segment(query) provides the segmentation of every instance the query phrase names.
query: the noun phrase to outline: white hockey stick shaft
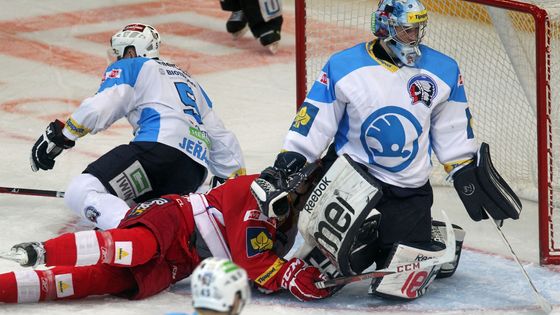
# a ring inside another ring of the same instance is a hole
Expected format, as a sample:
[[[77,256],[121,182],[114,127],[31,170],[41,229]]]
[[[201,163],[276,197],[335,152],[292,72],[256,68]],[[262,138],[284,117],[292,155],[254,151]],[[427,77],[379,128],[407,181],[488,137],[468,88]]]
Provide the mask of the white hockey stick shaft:
[[[529,283],[535,297],[537,303],[544,312],[548,314],[552,312],[552,306],[550,302],[546,300],[538,290],[534,284],[523,266],[519,260],[511,245],[505,236],[503,232],[500,227],[501,224],[496,220],[490,220],[495,224],[493,224],[501,238],[508,248],[511,255],[517,264],[520,268],[524,276]]]
[[[317,282],[315,284],[317,288],[325,288],[342,285],[367,279],[377,278],[396,273],[408,272],[433,266],[448,263],[453,261],[455,257],[455,251],[456,247],[454,230],[445,212],[442,210],[446,227],[447,236],[446,241],[446,248],[443,256],[418,262],[403,263],[393,268],[382,269],[371,272],[358,275],[341,277]]]

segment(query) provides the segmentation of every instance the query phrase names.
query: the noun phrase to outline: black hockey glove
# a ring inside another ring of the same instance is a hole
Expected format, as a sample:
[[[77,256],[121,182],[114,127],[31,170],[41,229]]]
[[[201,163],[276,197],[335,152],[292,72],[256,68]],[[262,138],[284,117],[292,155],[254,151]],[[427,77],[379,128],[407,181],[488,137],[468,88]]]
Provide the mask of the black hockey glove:
[[[289,192],[297,188],[303,179],[303,176],[299,176],[298,172],[305,166],[307,160],[304,156],[296,152],[289,151],[280,153],[272,167],[268,167],[262,171],[259,177],[251,184],[251,191],[257,200],[260,210],[266,215],[270,217],[277,217],[282,221],[289,213],[289,208],[288,201],[286,197]]]
[[[228,178],[224,178],[217,176],[212,176],[211,180],[210,181],[210,187],[211,189],[215,188],[220,185],[224,183],[227,179]]]
[[[487,143],[482,143],[478,153],[473,162],[458,170],[453,176],[454,186],[469,215],[475,221],[479,221],[491,217],[495,220],[503,220],[509,218],[518,219],[522,208],[522,204],[517,196],[493,166],[490,156],[489,147]]]
[[[55,120],[48,125],[43,135],[41,135],[32,148],[30,160],[31,168],[35,173],[38,169],[47,170],[54,168],[55,158],[65,149],[72,148],[75,144],[75,142],[66,138],[62,133],[62,129],[64,128],[64,123],[58,120]]]

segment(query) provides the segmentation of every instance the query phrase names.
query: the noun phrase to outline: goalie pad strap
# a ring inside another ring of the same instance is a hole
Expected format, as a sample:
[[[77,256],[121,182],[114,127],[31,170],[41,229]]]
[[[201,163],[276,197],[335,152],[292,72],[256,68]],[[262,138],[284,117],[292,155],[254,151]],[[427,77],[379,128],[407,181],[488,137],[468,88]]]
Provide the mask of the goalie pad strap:
[[[501,220],[509,218],[518,219],[522,208],[522,204],[517,196],[493,166],[490,155],[488,144],[482,143],[478,153],[476,165],[472,163],[458,170],[453,176],[454,186],[470,217],[475,221],[479,221],[482,219],[487,219],[489,214],[494,220]]]
[[[316,245],[344,276],[355,274],[352,270],[349,259],[351,250],[358,235],[358,231],[372,210],[377,212],[374,207],[382,196],[381,187],[374,178],[365,171],[346,154],[337,159],[319,182],[309,197],[300,215],[298,227],[305,241],[312,245]]]

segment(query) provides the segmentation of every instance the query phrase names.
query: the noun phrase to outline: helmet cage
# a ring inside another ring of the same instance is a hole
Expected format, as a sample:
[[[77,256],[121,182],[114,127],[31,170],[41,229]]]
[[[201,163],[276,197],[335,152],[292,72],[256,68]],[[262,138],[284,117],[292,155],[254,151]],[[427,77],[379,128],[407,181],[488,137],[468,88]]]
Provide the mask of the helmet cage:
[[[382,0],[377,10],[373,12],[372,16],[371,27],[373,34],[384,41],[391,50],[392,53],[404,64],[408,66],[414,66],[416,62],[421,56],[419,46],[424,36],[428,18],[426,8],[417,0]]]

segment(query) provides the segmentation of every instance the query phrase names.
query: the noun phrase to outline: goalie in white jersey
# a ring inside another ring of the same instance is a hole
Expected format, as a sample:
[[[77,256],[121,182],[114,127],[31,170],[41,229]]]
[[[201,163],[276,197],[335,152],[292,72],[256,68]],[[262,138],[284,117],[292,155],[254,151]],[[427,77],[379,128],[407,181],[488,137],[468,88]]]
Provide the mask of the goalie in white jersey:
[[[227,130],[212,108],[212,102],[203,89],[190,75],[173,64],[159,59],[160,35],[152,26],[138,23],[128,25],[111,37],[111,47],[117,61],[108,66],[104,73],[101,85],[95,95],[84,100],[76,111],[64,123],[58,120],[51,123],[32,148],[31,165],[33,171],[53,169],[54,159],[65,149],[70,149],[78,138],[105,130],[120,118],[126,117],[133,128],[134,138],[130,143],[116,147],[89,165],[83,173],[73,179],[65,193],[65,202],[70,208],[102,229],[115,228],[131,205],[169,193],[184,194],[195,191],[204,181],[209,170],[215,176],[224,179],[245,173],[244,159],[238,141],[233,133]]]
[[[339,175],[326,174],[325,186],[340,185],[325,209],[317,209],[327,193],[327,188],[312,195],[305,209],[312,217],[302,225],[319,225],[318,232],[308,236],[337,268],[336,272],[345,276],[359,274],[375,261],[376,269],[394,267],[399,263],[429,259],[440,256],[445,247],[441,242],[443,224],[432,221],[431,208],[434,199],[429,177],[432,170],[431,155],[435,154],[452,178],[462,200],[471,217],[477,221],[491,216],[495,219],[518,218],[521,207],[519,200],[492,166],[487,143],[479,147],[472,126],[472,115],[468,106],[462,76],[456,61],[442,53],[421,44],[428,21],[427,9],[417,0],[382,0],[372,16],[372,31],[377,38],[369,42],[361,43],[332,55],[309,91],[285,139],[279,158],[301,154],[308,161],[318,160],[330,145],[328,152],[322,160],[326,170],[338,156],[346,156],[364,170],[365,176],[378,183],[373,191],[379,191],[365,209],[355,209],[348,200],[338,206],[335,199],[356,193],[348,179],[338,182],[334,178]],[[455,261],[447,265],[386,276],[373,281],[368,293],[383,296],[414,298],[422,295],[436,275],[443,277],[452,275],[457,265],[464,233],[459,227],[455,226],[457,245]],[[343,250],[345,237],[353,240],[351,246]],[[312,257],[311,261],[321,266],[321,257]],[[367,217],[356,214],[365,210],[370,211]],[[308,226],[299,227],[304,233]],[[341,209],[351,209],[348,214]]]

